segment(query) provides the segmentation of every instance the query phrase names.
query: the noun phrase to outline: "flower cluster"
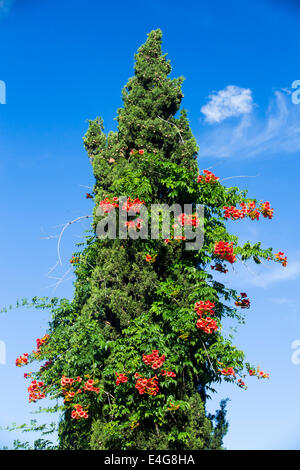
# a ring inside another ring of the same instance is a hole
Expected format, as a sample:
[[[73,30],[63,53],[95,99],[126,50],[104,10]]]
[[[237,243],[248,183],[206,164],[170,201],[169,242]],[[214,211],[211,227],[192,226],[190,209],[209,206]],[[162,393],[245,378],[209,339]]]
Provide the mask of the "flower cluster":
[[[29,355],[28,353],[24,353],[23,355],[16,359],[15,364],[17,367],[21,367],[22,365],[26,365],[28,362],[28,355]]]
[[[37,349],[39,350],[41,346],[45,343],[46,343],[49,338],[49,335],[48,334],[44,335],[40,340],[38,337],[36,341],[37,345]]]
[[[252,219],[250,220],[259,220],[260,212],[256,207],[256,205],[255,201],[251,201],[246,204],[247,203],[242,203],[240,204],[244,213]]]
[[[247,299],[247,294],[245,293],[240,293],[240,295],[235,303],[235,305],[240,307],[243,308],[249,308],[250,306],[250,301],[248,297]]]
[[[142,227],[142,225],[143,219],[139,218],[138,218],[135,220],[126,221],[124,224],[125,227],[132,228],[137,228],[139,231]]]
[[[29,396],[29,402],[35,402],[39,399],[42,399],[46,397],[45,392],[45,386],[44,382],[41,381],[37,382],[36,380],[33,380],[29,386],[28,388]]]
[[[255,371],[255,369],[249,369],[248,371],[250,376],[257,376],[258,379],[265,378],[269,378],[269,374],[262,371],[261,371],[259,367],[257,367]]]
[[[213,309],[215,305],[215,304],[209,301],[198,301],[197,303],[196,301],[194,308],[197,314],[200,318],[198,320],[196,324],[196,327],[208,334],[212,333],[218,329],[218,326],[216,320],[214,320],[209,316],[203,319],[203,315],[214,315],[214,311]]]
[[[133,199],[129,198],[128,197],[126,203],[125,201],[122,207],[122,210],[129,212],[129,211],[133,211],[140,214],[141,206],[146,203],[138,198]]]
[[[236,256],[234,254],[233,247],[233,243],[223,242],[225,241],[220,241],[215,243],[214,250],[214,254],[223,260],[225,260],[233,264],[236,260]]]
[[[165,360],[165,355],[161,355],[163,356],[159,357],[159,351],[157,350],[152,350],[152,354],[146,355],[143,354],[143,361],[146,365],[150,365],[152,368],[153,369],[157,369],[160,367],[161,367]]]
[[[227,376],[235,376],[235,372],[233,368],[231,367],[227,368],[223,368],[221,371],[219,368],[219,372],[220,371],[222,375]]]
[[[276,261],[277,261],[281,263],[283,267],[286,267],[287,263],[287,259],[286,255],[284,258],[284,254],[283,252],[279,252],[275,254]]]
[[[75,410],[72,410],[71,417],[74,419],[87,419],[88,417],[88,415],[86,411],[84,410],[83,409],[82,405],[78,404],[74,404]]]
[[[119,385],[121,383],[126,383],[128,381],[128,377],[125,374],[121,373],[120,374],[116,373],[117,378],[116,383],[116,385]]]
[[[71,385],[75,382],[75,379],[71,378],[69,378],[63,375],[61,379],[61,385],[64,390],[65,385],[66,386]]]
[[[209,301],[198,301],[197,303],[196,301],[194,308],[198,316],[199,315],[201,318],[203,314],[208,314],[212,315],[214,314],[214,310],[213,309],[215,306],[215,304]]]
[[[40,354],[40,350],[41,346],[47,342],[49,338],[49,335],[47,334],[45,335],[40,339],[38,337],[36,341],[37,346],[37,350],[35,351],[34,349],[33,354],[38,355]]]
[[[67,402],[73,399],[76,393],[75,393],[73,389],[73,385],[75,384],[75,379],[71,378],[69,378],[63,375],[61,379],[62,393],[63,391],[64,398],[64,402]],[[81,392],[81,388],[79,392],[80,394]]]
[[[197,181],[197,182],[212,183],[217,182],[215,181],[219,180],[219,177],[217,177],[211,172],[207,170],[203,170],[204,175],[199,175]]]
[[[241,208],[240,210],[234,206],[223,206],[224,212],[224,217],[228,219],[234,220],[241,219],[245,218],[247,216],[254,220],[259,220],[260,213],[266,218],[272,219],[274,210],[270,206],[270,202],[266,201],[267,202],[261,202],[259,208],[256,207],[255,201],[248,201],[250,202],[240,204]]]
[[[209,317],[207,317],[204,319],[199,318],[196,324],[196,327],[200,329],[205,332],[205,333],[210,334],[217,330],[218,328],[217,322],[211,318]]]
[[[161,370],[160,374],[161,376],[174,377],[172,378],[176,377],[176,373],[171,371]]]
[[[156,375],[153,377],[148,378],[137,372],[133,375],[136,380],[135,388],[138,390],[140,395],[147,394],[152,396],[156,396],[159,391],[158,383],[158,376]],[[144,355],[142,356],[143,362],[147,365],[152,367],[152,369],[157,369],[161,367],[165,360],[165,355],[159,356],[159,350],[152,350],[152,354]],[[128,377],[123,373],[116,373],[117,378],[116,385],[119,385],[128,381]],[[162,370],[161,369],[160,374],[161,377],[176,377],[176,373],[172,371]]]
[[[83,380],[79,375],[76,379],[66,377],[63,375],[61,379],[61,384],[65,402],[71,401],[75,396],[84,392],[91,391],[97,394],[101,391],[99,387],[94,387],[95,382],[93,379],[89,379],[84,382],[83,385],[81,384]],[[75,389],[76,384],[78,387],[76,391],[76,387]],[[90,376],[85,376],[88,377]]]
[[[200,223],[197,214],[187,214],[183,213],[178,216],[178,220],[181,226],[191,226],[198,227]]]
[[[90,391],[94,392],[98,394],[100,392],[100,388],[98,387],[94,387],[95,381],[92,379],[88,379],[84,384],[83,391]],[[78,377],[77,380],[81,378],[79,377]]]
[[[274,209],[270,207],[270,204],[267,200],[265,203],[261,202],[260,207],[260,209],[259,209],[263,216],[266,218],[272,219],[273,215],[273,213]]]
[[[139,198],[131,199],[133,198],[128,197],[126,201],[123,203],[122,210],[127,212],[132,211],[136,213],[140,213],[141,207],[145,202],[140,200]],[[107,197],[101,201],[100,200],[99,207],[103,209],[104,214],[110,213],[114,209],[119,207],[119,198],[114,196],[111,200]],[[132,221],[127,221],[123,224],[129,228],[137,228],[139,231],[142,227],[143,219],[139,218],[135,221],[131,220]]]
[[[157,376],[155,375],[154,377],[150,378],[144,378],[140,376],[138,375],[140,374],[135,374],[135,378],[137,378],[137,381],[135,387],[139,392],[140,395],[145,394],[145,393],[149,395],[156,396],[159,391]]]
[[[113,197],[113,199],[111,201],[107,196],[104,200],[100,201],[99,206],[103,211],[105,214],[109,213],[115,208],[119,207],[118,201],[118,197]]]
[[[42,346],[42,345],[46,343],[49,338],[49,335],[47,334],[40,339],[38,337],[36,341],[37,346],[37,350],[33,350],[32,353],[36,356],[38,356],[40,353],[40,349]],[[18,367],[29,364],[28,363],[28,358],[29,354],[27,353],[25,353],[19,357],[15,360],[15,365]],[[50,361],[47,361],[49,362],[45,364],[44,367],[48,366],[50,363]],[[29,374],[24,374],[24,376],[25,378],[30,376]]]
[[[73,255],[69,262],[71,263],[69,264],[74,264],[78,263],[80,259],[78,259],[80,258]]]
[[[236,380],[235,381],[235,382],[240,388],[247,389],[247,387],[245,383],[242,379],[237,379],[236,374],[233,368],[231,367],[224,367],[224,363],[217,361],[219,364],[223,366],[223,369],[218,369],[219,372],[224,376],[231,377]]]
[[[223,208],[225,212],[224,213],[224,217],[228,219],[228,218],[232,220],[236,220],[240,218],[244,218],[245,216],[245,212],[241,210],[236,208],[235,206],[224,206]]]

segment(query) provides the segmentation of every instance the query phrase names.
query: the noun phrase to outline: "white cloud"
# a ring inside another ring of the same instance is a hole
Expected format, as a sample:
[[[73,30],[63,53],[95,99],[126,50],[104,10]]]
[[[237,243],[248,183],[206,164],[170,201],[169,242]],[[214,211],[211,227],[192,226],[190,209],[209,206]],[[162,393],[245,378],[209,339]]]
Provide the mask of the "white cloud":
[[[235,268],[231,275],[233,275],[232,279],[239,284],[244,285],[252,285],[258,287],[265,288],[271,285],[275,285],[279,283],[295,281],[300,278],[300,253],[294,255],[292,262],[288,260],[287,266],[283,267],[280,263],[268,261],[263,261],[259,266],[253,263],[246,262]],[[285,299],[278,299],[273,302],[283,303]]]
[[[276,286],[280,283],[297,281],[298,286],[300,275],[300,252],[298,251],[293,253],[288,253],[287,258],[287,266],[282,266],[279,262],[260,260],[263,262],[258,265],[253,262],[248,261],[240,263],[236,266],[227,274],[228,278],[225,280],[230,284],[234,283],[244,290],[246,284],[262,288],[266,288],[272,285]],[[273,297],[272,301],[276,303],[285,303],[287,299],[280,297]],[[224,275],[222,279],[224,280]]]
[[[210,101],[200,109],[205,116],[206,121],[210,123],[219,123],[230,117],[238,116],[250,113],[253,108],[253,104],[252,93],[250,89],[241,88],[233,85],[229,85],[224,89],[209,95]]]
[[[228,158],[226,157],[239,158],[247,158],[265,154],[275,154],[294,153],[300,151],[300,105],[292,104],[291,95],[282,90],[276,91],[264,116],[259,116],[255,113],[245,115],[241,117],[238,123],[222,123],[212,129],[205,129],[199,139],[200,151],[198,156]]]
[[[291,261],[285,268],[279,265],[268,270],[262,273],[252,277],[251,282],[253,284],[260,287],[266,287],[272,284],[280,282],[288,281],[292,281],[298,279],[300,275],[300,261]]]

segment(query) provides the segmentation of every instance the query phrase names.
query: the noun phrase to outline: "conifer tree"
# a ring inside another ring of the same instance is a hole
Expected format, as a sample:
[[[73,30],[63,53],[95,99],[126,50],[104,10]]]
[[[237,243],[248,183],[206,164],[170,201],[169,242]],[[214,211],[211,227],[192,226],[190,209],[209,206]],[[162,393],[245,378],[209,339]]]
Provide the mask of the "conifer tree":
[[[237,237],[227,232],[226,219],[272,217],[273,212],[268,202],[258,205],[256,200],[247,198],[246,191],[223,186],[215,175],[207,170],[199,175],[197,160],[198,147],[191,131],[185,110],[181,109],[183,78],[170,78],[171,64],[161,50],[162,31],[154,30],[136,54],[134,73],[123,90],[123,107],[117,111],[118,131],[105,134],[102,118],[90,121],[84,142],[95,176],[94,195],[94,219],[91,234],[86,237],[86,243],[72,258],[76,277],[73,301],[55,299],[32,302],[39,308],[51,308],[52,316],[48,332],[26,362],[36,359],[48,361],[40,369],[30,387],[30,397],[34,402],[46,395],[64,399],[59,427],[59,448],[64,449],[220,449],[227,429],[225,400],[214,416],[207,414],[205,404],[215,385],[223,379],[245,388],[244,377],[249,374],[264,378],[267,374],[245,363],[244,355],[222,332],[222,322],[227,316],[240,323],[245,320],[239,309],[249,308],[250,302],[245,293],[239,294],[215,279],[214,272],[218,271],[225,275],[230,265],[241,260],[253,259],[257,264],[263,258],[287,264],[282,252],[274,256],[271,249],[262,249],[259,243],[239,246]],[[173,217],[172,225],[199,227],[198,204],[204,207],[204,242],[200,250],[187,250],[185,239],[171,234],[169,239],[119,238],[99,238],[96,233],[99,222],[116,208],[123,212],[133,207],[136,215],[127,229],[139,234],[145,221],[139,211],[154,204],[178,205],[191,204],[192,213]],[[126,198],[125,206],[120,204],[121,196]]]

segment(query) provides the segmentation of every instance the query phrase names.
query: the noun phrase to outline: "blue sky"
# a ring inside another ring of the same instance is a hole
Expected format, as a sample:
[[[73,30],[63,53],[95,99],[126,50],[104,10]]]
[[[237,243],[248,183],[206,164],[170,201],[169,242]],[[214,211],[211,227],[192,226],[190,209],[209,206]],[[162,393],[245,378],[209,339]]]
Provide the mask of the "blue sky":
[[[0,233],[1,258],[0,269],[0,305],[13,304],[17,298],[47,295],[72,298],[72,272],[68,273],[68,260],[88,223],[77,224],[66,232],[62,246],[63,266],[49,275],[49,269],[56,264],[56,237],[64,223],[92,212],[92,202],[85,199],[85,193],[93,184],[91,168],[82,144],[82,138],[87,128],[87,120],[102,115],[106,131],[116,128],[116,109],[121,106],[121,89],[133,73],[133,55],[145,40],[148,32],[159,27],[163,32],[163,48],[173,64],[172,76],[185,76],[183,106],[187,109],[192,129],[199,145],[199,168],[210,168],[227,184],[247,188],[250,196],[270,201],[274,211],[274,220],[230,222],[231,229],[240,235],[242,241],[262,241],[263,246],[287,253],[289,266],[282,268],[279,264],[243,265],[226,275],[226,284],[247,293],[252,301],[245,326],[239,327],[235,343],[246,352],[248,359],[270,373],[270,379],[263,381],[249,380],[247,392],[226,383],[218,388],[218,393],[208,404],[209,411],[213,411],[222,397],[229,397],[228,414],[230,426],[224,445],[229,449],[300,449],[300,409],[299,405],[300,365],[292,362],[293,342],[300,338],[298,292],[300,276],[299,219],[298,215],[300,155],[300,106],[292,102],[292,83],[299,79],[300,9],[296,1],[265,0],[180,2],[176,0],[136,1],[105,3],[94,0],[78,1],[38,0],[0,0],[0,79],[6,83],[6,104],[0,104],[0,189],[2,229]],[[28,404],[24,371],[16,368],[14,362],[19,355],[34,348],[36,338],[43,336],[49,319],[48,313],[26,309],[14,310],[0,316],[0,340],[6,343],[6,364],[0,364],[0,425],[28,422],[36,406]],[[0,446],[8,445],[21,434],[1,431]],[[57,278],[66,273],[65,281],[57,286]],[[40,415],[41,422],[52,419]]]

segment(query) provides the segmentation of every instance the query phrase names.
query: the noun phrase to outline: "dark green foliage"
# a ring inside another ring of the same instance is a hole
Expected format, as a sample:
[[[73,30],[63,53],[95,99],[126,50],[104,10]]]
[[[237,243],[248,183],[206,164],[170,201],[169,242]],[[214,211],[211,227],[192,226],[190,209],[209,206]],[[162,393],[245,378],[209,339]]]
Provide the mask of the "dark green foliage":
[[[210,418],[206,417],[203,403],[199,395],[194,393],[187,401],[189,406],[186,412],[181,412],[174,417],[170,417],[164,426],[153,428],[150,424],[146,427],[144,432],[139,432],[138,429],[129,430],[120,426],[115,422],[109,424],[99,421],[94,422],[92,429],[91,449],[120,449],[120,443],[125,449],[128,442],[130,449],[157,450],[198,450],[221,449],[223,437],[227,429],[223,414],[220,420],[220,411],[216,419],[215,429],[212,425],[213,417]]]

